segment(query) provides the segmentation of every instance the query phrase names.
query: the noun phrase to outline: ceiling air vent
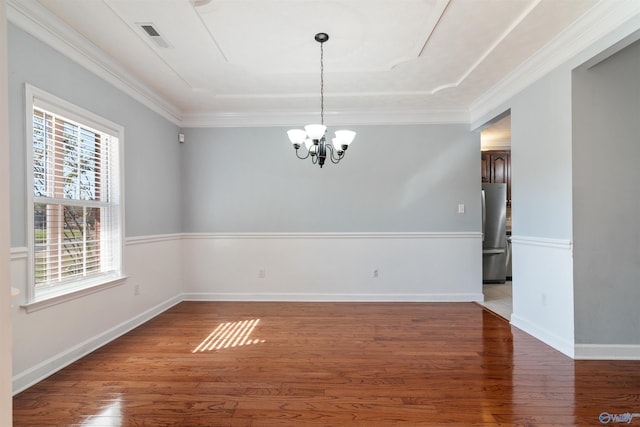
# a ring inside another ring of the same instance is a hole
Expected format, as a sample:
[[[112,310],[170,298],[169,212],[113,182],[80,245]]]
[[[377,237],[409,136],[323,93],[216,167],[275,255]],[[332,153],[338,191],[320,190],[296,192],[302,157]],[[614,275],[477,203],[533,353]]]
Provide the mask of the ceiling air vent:
[[[156,27],[151,23],[137,23],[137,24],[154,44],[161,48],[166,48],[170,47],[169,43],[162,37]]]

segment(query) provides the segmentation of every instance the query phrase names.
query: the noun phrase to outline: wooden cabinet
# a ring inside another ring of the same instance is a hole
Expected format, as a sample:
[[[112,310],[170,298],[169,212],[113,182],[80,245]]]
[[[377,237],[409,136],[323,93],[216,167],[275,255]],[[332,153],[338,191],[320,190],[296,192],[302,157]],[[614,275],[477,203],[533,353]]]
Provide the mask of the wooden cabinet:
[[[481,160],[482,182],[493,183],[503,183],[507,184],[507,206],[511,207],[511,158],[510,151],[483,151],[481,154]]]

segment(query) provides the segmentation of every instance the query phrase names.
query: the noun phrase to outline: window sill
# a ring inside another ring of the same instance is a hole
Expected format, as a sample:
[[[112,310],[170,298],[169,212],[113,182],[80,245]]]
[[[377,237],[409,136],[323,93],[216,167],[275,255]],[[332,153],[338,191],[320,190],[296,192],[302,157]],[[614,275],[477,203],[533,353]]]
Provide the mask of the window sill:
[[[70,291],[63,294],[42,297],[31,302],[21,305],[28,313],[31,313],[46,308],[70,301],[87,295],[120,285],[126,281],[127,276],[121,275],[123,276],[111,277],[94,285],[75,290]]]

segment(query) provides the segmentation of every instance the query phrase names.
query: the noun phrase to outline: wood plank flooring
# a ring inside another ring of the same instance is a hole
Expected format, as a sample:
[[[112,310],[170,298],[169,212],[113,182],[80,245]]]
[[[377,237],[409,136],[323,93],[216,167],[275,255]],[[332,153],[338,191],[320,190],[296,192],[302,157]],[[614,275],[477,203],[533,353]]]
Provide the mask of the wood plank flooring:
[[[604,412],[615,415],[640,413],[640,361],[574,361],[508,324],[506,320],[473,303],[309,303],[183,302],[161,315],[14,397],[14,426],[307,426],[389,426],[393,425],[458,426],[587,426],[602,425],[598,417]],[[631,418],[631,424],[640,424],[640,418]]]

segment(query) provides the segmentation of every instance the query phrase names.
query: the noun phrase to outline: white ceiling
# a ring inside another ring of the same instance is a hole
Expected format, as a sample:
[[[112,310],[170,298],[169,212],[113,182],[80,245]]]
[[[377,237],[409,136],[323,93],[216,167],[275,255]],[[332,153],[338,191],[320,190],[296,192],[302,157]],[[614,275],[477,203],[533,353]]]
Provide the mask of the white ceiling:
[[[56,37],[40,37],[65,49],[74,48],[89,68],[100,68],[102,74],[115,79],[180,125],[286,124],[319,115],[320,45],[313,38],[317,32],[327,32],[331,39],[324,44],[326,121],[344,122],[346,116],[357,122],[430,121],[469,122],[469,112],[486,94],[578,21],[607,0],[205,0],[8,0],[10,20],[36,34],[45,28]],[[152,24],[168,47],[159,46],[140,26]]]

